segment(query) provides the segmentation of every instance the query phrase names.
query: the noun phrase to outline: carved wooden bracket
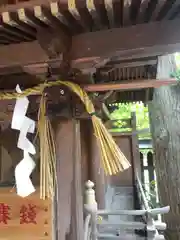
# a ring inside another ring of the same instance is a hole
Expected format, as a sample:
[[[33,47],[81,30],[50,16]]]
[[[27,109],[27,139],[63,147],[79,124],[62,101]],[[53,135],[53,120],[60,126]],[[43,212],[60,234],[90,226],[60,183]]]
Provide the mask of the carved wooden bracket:
[[[38,6],[38,9],[35,10],[38,11],[39,16],[44,17],[50,21],[50,26],[47,30],[47,28],[42,28],[42,27],[37,29],[37,39],[41,47],[45,52],[48,55],[49,59],[54,59],[58,58],[61,59],[60,63],[58,62],[53,62],[48,64],[51,71],[53,71],[53,69],[56,69],[56,73],[58,72],[62,74],[64,72],[68,72],[70,65],[69,57],[68,54],[70,50],[72,37],[65,29],[59,27],[59,23],[58,25],[47,9],[42,7]]]

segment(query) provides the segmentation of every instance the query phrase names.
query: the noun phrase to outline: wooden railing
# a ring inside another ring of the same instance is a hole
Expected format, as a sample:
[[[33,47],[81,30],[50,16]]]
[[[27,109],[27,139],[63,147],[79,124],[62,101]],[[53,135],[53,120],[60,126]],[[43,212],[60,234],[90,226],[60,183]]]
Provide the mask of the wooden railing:
[[[97,202],[95,198],[94,183],[89,180],[86,184],[86,190],[85,194],[86,198],[86,201],[84,206],[86,211],[86,216],[84,228],[84,240],[111,239],[121,239],[125,240],[130,239],[134,240],[137,239],[137,235],[135,234],[135,230],[145,230],[147,236],[140,237],[139,235],[138,239],[146,239],[157,240],[164,239],[164,235],[159,234],[158,230],[163,231],[166,229],[166,224],[161,222],[154,222],[153,217],[159,214],[164,214],[169,212],[170,208],[169,206],[161,208],[149,209],[145,194],[143,194],[143,188],[141,189],[142,185],[141,185],[139,180],[140,189],[144,203],[144,209],[140,210],[118,210],[114,211],[104,210],[98,210]],[[123,221],[116,223],[110,223],[107,219],[103,219],[104,216],[109,216],[112,215],[116,215],[143,216],[146,220],[145,222],[131,221]],[[130,230],[132,234],[124,233],[126,234],[121,234],[121,229],[123,233],[125,229],[127,232]],[[118,237],[117,235],[118,231],[120,233]]]
[[[140,203],[142,207],[142,208],[147,210],[150,209],[148,201],[146,196],[142,185],[140,180],[138,176],[136,176],[136,184],[138,195],[140,202]]]

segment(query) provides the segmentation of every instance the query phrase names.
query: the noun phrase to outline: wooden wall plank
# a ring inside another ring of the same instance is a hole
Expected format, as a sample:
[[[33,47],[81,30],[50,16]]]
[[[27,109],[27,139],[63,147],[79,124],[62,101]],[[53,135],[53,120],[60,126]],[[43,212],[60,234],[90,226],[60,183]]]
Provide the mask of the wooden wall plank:
[[[95,183],[96,195],[96,199],[98,204],[98,208],[100,209],[104,209],[105,207],[105,194],[106,190],[105,177],[105,173],[102,164],[100,150],[98,144],[98,142],[95,135],[94,136],[94,131],[92,125],[91,126],[91,163],[91,179],[89,179]]]
[[[25,239],[30,240],[30,239],[45,240],[45,239],[50,240],[52,239],[52,205],[51,200],[40,200],[39,189],[36,190],[36,192],[26,198],[22,198],[17,195],[12,189],[7,187],[8,188],[0,188],[0,226],[1,238],[8,240],[13,239],[21,240]],[[27,223],[21,224],[20,221],[21,220],[20,215],[20,211],[23,205],[28,208],[28,206],[35,206],[35,213],[37,214],[34,219],[36,223]],[[10,207],[9,214],[10,220],[7,220],[7,224],[2,223],[2,205],[3,203],[8,205]]]
[[[120,133],[115,133],[117,134],[112,133],[113,136],[117,144],[130,163],[132,165],[133,160],[134,161],[132,153],[132,134],[133,133],[129,132],[129,135],[123,135]],[[115,175],[109,176],[109,182],[110,182],[112,186],[118,186],[133,187],[133,166],[131,166],[129,168],[123,171],[118,173]]]

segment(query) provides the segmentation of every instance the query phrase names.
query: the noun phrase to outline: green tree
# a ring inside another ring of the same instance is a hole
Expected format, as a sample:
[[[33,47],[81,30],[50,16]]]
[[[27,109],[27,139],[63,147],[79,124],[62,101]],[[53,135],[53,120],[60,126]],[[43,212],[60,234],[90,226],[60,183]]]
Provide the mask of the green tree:
[[[112,130],[115,131],[127,131],[130,129],[125,128],[123,125],[124,122],[121,120],[126,119],[127,119],[131,117],[131,112],[136,112],[137,126],[137,130],[148,129],[149,129],[149,118],[148,107],[146,106],[141,102],[137,103],[121,104],[116,104],[117,109],[112,112],[111,115],[111,119],[113,120],[117,120],[115,124],[116,127]],[[141,134],[138,136],[141,138],[150,138],[150,133],[148,132],[149,133]]]
[[[155,165],[156,169],[158,186],[160,203],[165,206],[169,205],[171,210],[169,214],[164,214],[164,219],[167,225],[167,227],[165,239],[170,240],[180,240],[180,233],[179,229],[180,225],[180,220],[179,216],[180,210],[179,205],[180,207],[180,163],[179,159],[180,147],[180,135],[179,131],[180,115],[179,107],[180,99],[180,84],[169,86],[160,87],[154,90],[153,99],[151,103],[149,103],[150,123],[152,135],[153,144],[155,156]],[[172,55],[162,56],[158,57],[157,72],[157,79],[165,79],[169,77],[172,72],[176,72],[176,66],[173,53]]]

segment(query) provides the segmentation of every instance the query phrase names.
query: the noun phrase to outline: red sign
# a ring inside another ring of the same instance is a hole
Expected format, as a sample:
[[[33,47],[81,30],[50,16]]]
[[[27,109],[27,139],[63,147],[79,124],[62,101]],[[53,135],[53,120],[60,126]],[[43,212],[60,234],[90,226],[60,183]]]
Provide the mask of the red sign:
[[[36,219],[37,214],[36,211],[37,208],[36,205],[32,204],[28,204],[26,205],[22,205],[20,208],[19,216],[20,218],[20,224],[27,224],[31,223],[33,224],[37,224]],[[10,212],[11,208],[6,204],[4,203],[0,203],[0,223],[7,224],[8,224],[8,221],[11,220],[10,216]]]
[[[3,203],[0,203],[0,223],[8,224],[8,220],[10,220],[10,208],[7,204]]]
[[[30,223],[37,224],[36,219],[36,206],[32,204],[28,204],[26,207],[26,205],[22,205],[20,211],[20,224],[28,224]]]

